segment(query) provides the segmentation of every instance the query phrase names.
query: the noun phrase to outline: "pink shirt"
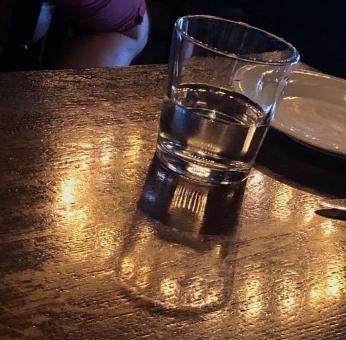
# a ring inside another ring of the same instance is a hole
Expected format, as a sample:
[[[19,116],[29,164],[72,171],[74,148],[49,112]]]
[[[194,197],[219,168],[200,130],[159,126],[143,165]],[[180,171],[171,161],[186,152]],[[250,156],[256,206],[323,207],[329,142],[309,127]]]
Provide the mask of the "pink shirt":
[[[59,3],[62,4],[65,11],[75,27],[80,31],[87,32],[108,32],[113,31],[120,32],[124,32],[129,30],[141,23],[146,9],[145,0],[55,0]]]

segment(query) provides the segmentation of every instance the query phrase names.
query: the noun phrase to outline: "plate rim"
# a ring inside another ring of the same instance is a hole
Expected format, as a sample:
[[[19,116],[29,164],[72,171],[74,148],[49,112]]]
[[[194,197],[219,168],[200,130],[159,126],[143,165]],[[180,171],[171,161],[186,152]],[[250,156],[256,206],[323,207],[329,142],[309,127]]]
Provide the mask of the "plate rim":
[[[322,145],[318,145],[312,140],[307,141],[302,139],[298,136],[293,131],[283,127],[280,122],[277,118],[277,112],[274,118],[271,122],[271,126],[272,128],[281,132],[297,142],[314,150],[319,151],[326,154],[339,157],[346,159],[346,147],[344,151],[343,151],[332,148],[320,146]],[[346,79],[336,77],[316,71],[310,70],[298,69],[293,72],[293,77],[290,78],[289,82],[294,82],[294,74],[299,74],[305,76],[311,76],[319,78],[324,78],[333,81],[341,83],[346,87]],[[278,109],[280,106],[278,104]]]

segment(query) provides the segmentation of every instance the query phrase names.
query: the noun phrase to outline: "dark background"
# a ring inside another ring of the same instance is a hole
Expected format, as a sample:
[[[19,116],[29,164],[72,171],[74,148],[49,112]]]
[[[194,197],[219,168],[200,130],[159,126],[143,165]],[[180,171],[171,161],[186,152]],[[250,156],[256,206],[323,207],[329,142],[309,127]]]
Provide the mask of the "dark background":
[[[343,1],[327,1],[293,0],[289,1],[271,0],[221,0],[199,1],[195,0],[177,1],[161,0],[149,0],[148,4],[151,15],[151,36],[148,44],[141,57],[138,61],[146,63],[159,63],[167,61],[171,30],[175,18],[187,14],[207,14],[220,16],[235,20],[243,21],[274,33],[288,40],[300,51],[302,61],[326,73],[346,78],[346,16]]]
[[[300,53],[302,61],[323,72],[336,76],[346,78],[346,22],[344,5],[342,0],[323,1],[297,0],[285,1],[275,0],[212,0],[208,1],[186,0],[147,0],[151,25],[148,45],[134,63],[139,64],[167,63],[173,23],[177,17],[189,14],[206,14],[220,16],[239,21],[243,21],[274,33],[286,39],[296,46]],[[6,7],[5,2],[14,4],[14,0],[3,0],[0,4],[0,35],[1,53],[0,68],[5,69],[30,69],[47,68],[47,62],[59,47],[64,40],[68,31],[68,25],[61,13],[57,10],[52,27],[44,44],[40,43],[32,46],[21,41],[30,39],[31,27],[35,21],[35,5],[40,1],[19,1],[21,10],[12,10],[12,15],[5,14],[11,6]],[[12,32],[12,38],[8,39],[8,31]],[[18,34],[21,29],[24,33]],[[10,50],[12,53],[3,53]],[[27,45],[27,50],[22,46]]]

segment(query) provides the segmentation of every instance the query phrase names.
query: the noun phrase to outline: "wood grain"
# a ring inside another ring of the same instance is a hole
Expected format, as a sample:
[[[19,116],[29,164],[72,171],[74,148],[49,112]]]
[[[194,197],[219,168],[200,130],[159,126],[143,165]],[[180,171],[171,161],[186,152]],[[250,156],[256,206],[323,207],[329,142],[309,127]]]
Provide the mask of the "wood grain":
[[[346,222],[317,215],[315,211],[323,197],[340,197],[346,194],[346,161],[323,155],[300,145],[277,132],[271,130],[245,188],[206,187],[179,177],[162,167],[154,157],[157,129],[166,71],[165,66],[138,66],[126,68],[73,71],[49,71],[0,74],[0,338],[57,339],[165,339],[344,339],[346,331],[346,292],[345,259]]]

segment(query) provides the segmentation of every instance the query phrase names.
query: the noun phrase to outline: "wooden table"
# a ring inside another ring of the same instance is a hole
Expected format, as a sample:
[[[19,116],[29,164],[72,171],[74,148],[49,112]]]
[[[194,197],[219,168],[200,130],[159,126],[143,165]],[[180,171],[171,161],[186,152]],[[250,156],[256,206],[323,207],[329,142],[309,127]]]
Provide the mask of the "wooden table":
[[[257,164],[243,189],[204,187],[177,177],[153,160],[158,122],[166,71],[164,66],[141,66],[125,68],[0,74],[0,311],[0,338],[84,339],[135,338],[162,339],[344,339],[346,332],[346,280],[345,273],[346,221],[321,216],[315,213],[322,197],[341,197],[346,194],[346,161],[324,155],[306,148],[275,131],[270,132],[259,155]]]

